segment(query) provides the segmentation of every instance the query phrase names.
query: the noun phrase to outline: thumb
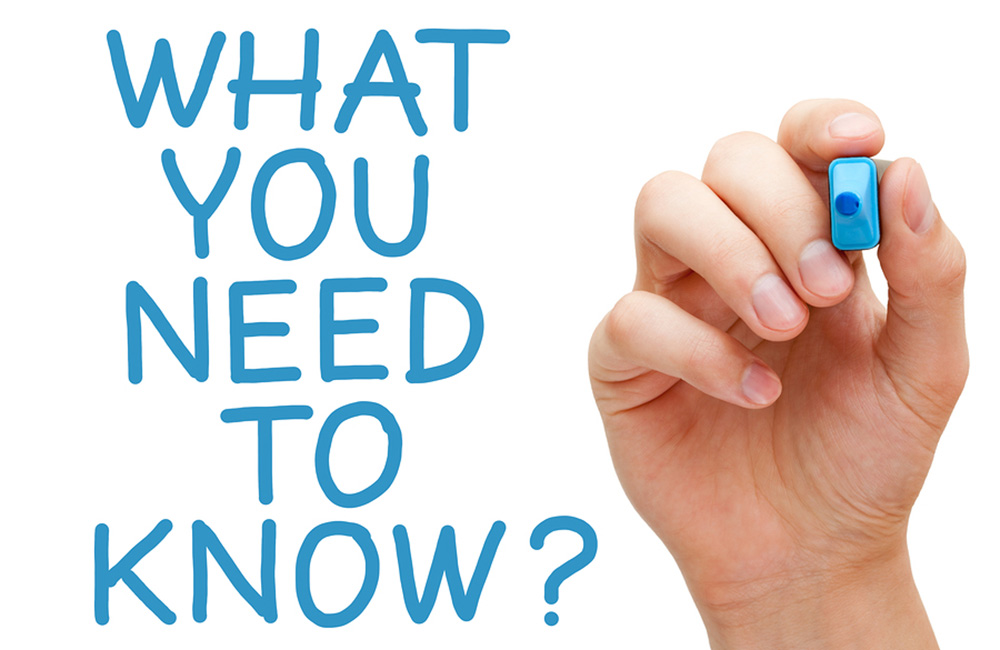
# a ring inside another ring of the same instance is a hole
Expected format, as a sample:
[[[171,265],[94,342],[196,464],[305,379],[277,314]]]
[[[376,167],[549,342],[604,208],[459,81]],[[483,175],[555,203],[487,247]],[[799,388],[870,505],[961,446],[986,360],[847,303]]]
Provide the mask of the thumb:
[[[939,428],[943,428],[962,389],[968,372],[968,352],[965,335],[963,297],[966,263],[962,246],[942,220],[934,203],[922,168],[913,159],[899,159],[887,169],[880,184],[880,204],[882,235],[878,256],[889,287],[886,325],[879,338],[877,350],[902,401],[925,421]]]

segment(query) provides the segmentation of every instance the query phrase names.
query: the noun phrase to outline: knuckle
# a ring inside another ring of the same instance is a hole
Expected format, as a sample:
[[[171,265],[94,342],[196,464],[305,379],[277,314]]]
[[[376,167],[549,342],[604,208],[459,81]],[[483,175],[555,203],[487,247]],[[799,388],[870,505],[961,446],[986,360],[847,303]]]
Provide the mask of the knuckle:
[[[946,380],[954,395],[953,402],[957,402],[958,397],[961,393],[967,381],[970,368],[970,357],[967,344],[961,346],[959,350],[952,352],[950,371],[947,375]]]
[[[749,260],[753,260],[757,252],[753,241],[750,237],[731,236],[717,236],[709,242],[706,251],[706,258],[707,264],[726,273],[731,272],[737,272],[747,266]]]
[[[642,320],[641,316],[643,300],[642,293],[634,291],[621,297],[608,314],[606,318],[605,329],[607,338],[614,348],[625,348],[634,337],[636,330],[641,324]]]
[[[700,328],[691,334],[685,345],[685,367],[695,370],[714,366],[723,354],[724,348],[718,336],[708,329]]]
[[[951,245],[947,246],[939,263],[939,282],[941,287],[949,293],[959,294],[963,293],[967,269],[967,263],[965,251],[956,238],[952,237]]]
[[[814,192],[793,192],[774,197],[768,202],[767,214],[771,218],[782,223],[795,223],[807,218],[815,218],[822,219],[826,211],[822,199]]]
[[[637,223],[666,204],[680,191],[689,186],[695,179],[682,171],[664,171],[646,182],[640,191],[636,203],[635,212]]]
[[[758,133],[747,131],[743,131],[728,135],[718,140],[713,146],[709,152],[705,167],[705,175],[709,174],[711,170],[725,163],[747,147],[769,139]]]
[[[823,100],[808,99],[806,100],[801,100],[794,104],[784,115],[779,126],[779,136],[786,134],[791,129],[804,119],[805,116]]]

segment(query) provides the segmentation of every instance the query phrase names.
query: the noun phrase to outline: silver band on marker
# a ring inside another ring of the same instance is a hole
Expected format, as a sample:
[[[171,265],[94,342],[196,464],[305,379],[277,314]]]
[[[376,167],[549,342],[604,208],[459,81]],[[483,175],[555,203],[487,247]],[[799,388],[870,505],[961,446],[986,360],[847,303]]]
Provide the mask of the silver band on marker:
[[[876,166],[877,176],[877,181],[880,182],[885,171],[894,161],[873,158],[872,160]]]

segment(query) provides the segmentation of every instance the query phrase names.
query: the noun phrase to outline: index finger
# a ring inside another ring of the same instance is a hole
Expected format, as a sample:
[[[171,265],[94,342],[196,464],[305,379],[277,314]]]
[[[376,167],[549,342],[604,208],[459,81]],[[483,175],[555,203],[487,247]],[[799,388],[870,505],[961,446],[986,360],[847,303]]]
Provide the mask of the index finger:
[[[878,153],[884,144],[884,131],[875,113],[861,103],[851,100],[829,99],[800,101],[787,112],[780,125],[777,141],[804,170],[825,175],[829,163],[836,158],[856,156],[871,157]]]

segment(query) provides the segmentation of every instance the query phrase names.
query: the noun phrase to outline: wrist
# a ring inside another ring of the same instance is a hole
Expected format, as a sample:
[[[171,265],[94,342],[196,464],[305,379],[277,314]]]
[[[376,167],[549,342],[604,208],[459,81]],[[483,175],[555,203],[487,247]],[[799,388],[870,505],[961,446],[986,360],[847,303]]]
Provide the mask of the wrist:
[[[839,565],[816,571],[801,571],[735,587],[715,588],[691,587],[706,627],[713,650],[765,648],[771,650],[794,649],[903,648],[915,650],[938,647],[914,582],[907,554],[904,547],[900,552],[882,560],[856,565]]]

